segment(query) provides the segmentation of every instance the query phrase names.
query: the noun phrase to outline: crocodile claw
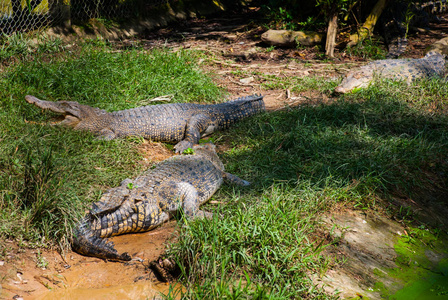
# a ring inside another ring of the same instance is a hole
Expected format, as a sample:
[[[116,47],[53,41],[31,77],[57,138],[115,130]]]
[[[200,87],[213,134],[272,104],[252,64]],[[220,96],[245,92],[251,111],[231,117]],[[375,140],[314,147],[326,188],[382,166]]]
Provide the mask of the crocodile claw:
[[[175,152],[176,153],[182,154],[183,152],[189,148],[191,148],[193,147],[193,143],[185,140],[182,140],[174,146]]]
[[[119,260],[127,261],[131,261],[132,257],[126,252],[122,253],[119,257]]]

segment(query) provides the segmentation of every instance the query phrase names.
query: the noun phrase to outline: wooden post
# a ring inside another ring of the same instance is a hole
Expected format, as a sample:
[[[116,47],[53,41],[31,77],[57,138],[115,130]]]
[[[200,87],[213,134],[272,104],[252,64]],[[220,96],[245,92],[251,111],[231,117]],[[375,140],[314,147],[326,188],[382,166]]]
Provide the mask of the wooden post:
[[[326,44],[325,48],[327,56],[333,58],[334,56],[334,50],[336,43],[337,29],[338,23],[338,17],[337,13],[333,13],[330,17],[329,22],[327,33]]]

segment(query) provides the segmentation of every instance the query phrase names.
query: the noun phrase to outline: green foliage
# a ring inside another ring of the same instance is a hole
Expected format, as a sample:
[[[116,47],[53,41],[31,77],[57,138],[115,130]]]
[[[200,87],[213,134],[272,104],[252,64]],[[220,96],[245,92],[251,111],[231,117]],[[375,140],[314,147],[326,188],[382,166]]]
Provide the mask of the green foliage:
[[[188,148],[184,150],[183,153],[184,154],[188,155],[192,155],[194,154],[194,150],[192,148]]]
[[[290,0],[286,1],[270,0],[262,7],[264,13],[271,22],[270,27],[275,27],[280,29],[297,30],[317,30],[325,28],[327,24],[326,18],[330,12],[335,11],[345,14],[356,4],[357,0],[324,0],[302,1]]]
[[[273,0],[269,0],[262,8],[263,13],[267,16],[267,19],[271,22],[270,27],[275,27],[280,29],[297,30],[314,30],[321,27],[325,22],[317,17],[309,17],[312,16],[317,16],[318,12],[316,9],[316,1],[303,1],[289,0],[285,1]]]
[[[375,60],[380,59],[384,59],[387,53],[384,48],[380,45],[378,41],[371,38],[368,38],[364,40],[351,47],[347,47],[345,51],[348,55],[353,56],[361,57],[367,59],[371,59]]]
[[[182,275],[188,288],[183,297],[190,299],[220,299],[229,298],[236,299],[254,297],[261,299],[286,299],[324,295],[321,290],[311,287],[312,283],[306,274],[322,268],[327,262],[321,254],[323,247],[319,240],[309,239],[317,231],[312,216],[320,209],[327,191],[311,186],[305,181],[293,187],[282,184],[277,184],[258,193],[245,193],[240,190],[225,189],[216,196],[228,203],[222,210],[215,211],[214,219],[187,223],[181,230],[181,237],[175,245],[170,247],[169,253],[182,267]]]
[[[356,0],[316,0],[316,6],[321,7],[321,12],[324,14],[328,14],[330,10],[342,11],[347,10]]]
[[[136,50],[114,53],[108,50],[107,46],[98,46],[98,42],[93,45],[86,45],[79,53],[59,59],[53,59],[50,66],[47,61],[36,59],[19,65],[5,76],[9,81],[25,86],[30,90],[46,92],[40,97],[51,100],[75,100],[84,104],[102,108],[108,110],[116,110],[139,106],[141,102],[147,102],[148,98],[170,94],[174,96],[174,101],[191,102],[206,102],[215,101],[221,94],[220,90],[199,70],[194,65],[195,54],[185,51],[173,52],[165,50],[154,50],[148,53]]]

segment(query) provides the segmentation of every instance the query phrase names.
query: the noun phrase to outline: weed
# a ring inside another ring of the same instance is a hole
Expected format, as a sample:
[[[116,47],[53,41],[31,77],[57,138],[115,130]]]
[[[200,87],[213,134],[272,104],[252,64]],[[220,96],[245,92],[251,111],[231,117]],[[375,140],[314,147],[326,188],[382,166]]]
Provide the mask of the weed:
[[[45,269],[47,268],[49,263],[48,262],[45,257],[43,257],[40,251],[40,249],[37,250],[36,259],[36,266],[41,269]]]
[[[27,34],[21,33],[15,33],[11,35],[3,34],[0,38],[0,62],[9,59],[13,57],[24,57],[30,54],[38,53],[42,54],[43,53],[55,53],[63,50],[62,40],[60,38],[56,38],[50,37],[40,33],[31,33]]]
[[[267,47],[265,50],[266,53],[273,52],[271,51],[275,50],[275,46],[272,45],[272,46]]]
[[[348,47],[345,51],[349,56],[356,56],[361,57],[367,59],[367,58],[372,59],[384,59],[386,54],[386,51],[380,46],[378,41],[371,38],[368,38],[352,47]]]
[[[188,148],[184,150],[183,153],[183,154],[192,155],[194,154],[194,150],[192,148]]]

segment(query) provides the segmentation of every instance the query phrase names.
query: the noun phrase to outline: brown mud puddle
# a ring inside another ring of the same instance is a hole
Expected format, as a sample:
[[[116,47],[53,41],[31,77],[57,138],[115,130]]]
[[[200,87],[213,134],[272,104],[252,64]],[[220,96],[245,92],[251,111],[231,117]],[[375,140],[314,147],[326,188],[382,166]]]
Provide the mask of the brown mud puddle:
[[[13,242],[5,244],[6,259],[0,263],[0,299],[154,299],[159,299],[161,293],[167,294],[170,288],[169,284],[159,282],[148,266],[149,262],[156,260],[165,251],[167,242],[171,240],[177,225],[176,221],[172,221],[152,231],[138,234],[130,234],[111,238],[119,252],[129,252],[134,259],[127,263],[109,262],[96,258],[86,257],[70,252],[62,255],[54,251],[27,249],[17,247]]]

